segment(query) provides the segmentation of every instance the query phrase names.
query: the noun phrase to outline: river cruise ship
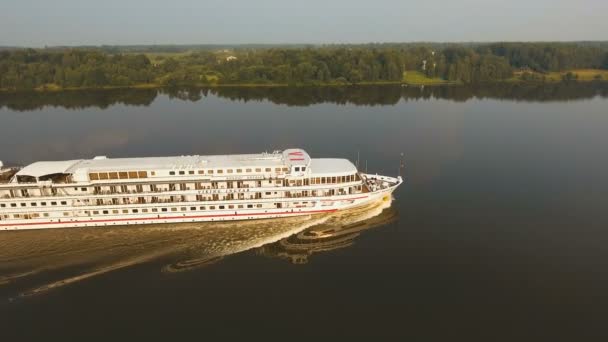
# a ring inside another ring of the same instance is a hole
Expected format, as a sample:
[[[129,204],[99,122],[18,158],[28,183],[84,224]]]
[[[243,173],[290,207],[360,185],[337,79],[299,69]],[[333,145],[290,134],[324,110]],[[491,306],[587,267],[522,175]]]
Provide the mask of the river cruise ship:
[[[19,168],[0,167],[0,230],[9,230],[146,224],[213,221],[264,219],[328,213],[360,206],[379,200],[391,201],[391,194],[402,182],[402,178],[373,175],[359,172],[353,163],[345,159],[311,158],[303,149],[289,149],[270,153],[231,155],[130,158],[108,158],[103,156],[90,159],[62,161],[41,161]]]

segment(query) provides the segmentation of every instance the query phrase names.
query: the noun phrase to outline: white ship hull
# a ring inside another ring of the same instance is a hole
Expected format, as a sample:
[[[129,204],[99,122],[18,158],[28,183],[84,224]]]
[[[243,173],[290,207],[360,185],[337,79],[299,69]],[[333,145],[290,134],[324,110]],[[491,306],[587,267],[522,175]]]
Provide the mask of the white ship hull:
[[[267,209],[263,210],[255,209],[239,209],[229,212],[222,210],[209,211],[191,210],[190,208],[199,208],[203,203],[196,202],[188,203],[180,203],[179,208],[187,208],[186,212],[177,211],[173,213],[152,214],[105,215],[101,217],[89,217],[49,220],[22,220],[5,224],[0,224],[0,230],[18,230],[87,227],[96,227],[165,224],[220,221],[231,221],[280,218],[300,216],[328,214],[342,210],[351,209],[381,200],[392,201],[392,193],[400,183],[398,183],[392,187],[373,192],[348,196],[337,196],[330,198],[299,198],[300,201],[304,200],[316,203],[315,207],[286,209]],[[118,208],[123,210],[124,206],[114,207],[103,208],[109,210]],[[224,202],[225,206],[238,202]],[[223,203],[213,202],[216,206]],[[278,201],[272,199],[272,204]]]

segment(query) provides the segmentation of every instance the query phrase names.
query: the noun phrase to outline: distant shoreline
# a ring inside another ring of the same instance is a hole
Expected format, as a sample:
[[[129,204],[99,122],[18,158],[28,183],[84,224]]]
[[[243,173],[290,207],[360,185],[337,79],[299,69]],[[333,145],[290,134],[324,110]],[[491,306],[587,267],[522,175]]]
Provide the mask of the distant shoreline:
[[[70,87],[60,87],[55,85],[51,85],[29,89],[12,89],[0,88],[0,93],[12,93],[33,92],[48,93],[68,91],[89,90],[107,90],[130,89],[150,89],[173,88],[186,88],[190,87],[195,88],[272,88],[329,87],[375,86],[381,85],[412,86],[427,86],[431,87],[444,86],[465,86],[472,85],[477,86],[485,84],[530,84],[537,85],[542,84],[575,83],[608,82],[608,78],[599,80],[595,79],[584,78],[568,81],[559,79],[549,78],[542,80],[526,80],[513,78],[508,80],[486,82],[470,83],[454,82],[442,80],[441,81],[435,80],[414,82],[400,81],[365,82],[353,83],[327,83],[305,84],[271,83],[217,83],[179,84],[174,86],[170,86],[153,83],[138,84],[123,86]]]

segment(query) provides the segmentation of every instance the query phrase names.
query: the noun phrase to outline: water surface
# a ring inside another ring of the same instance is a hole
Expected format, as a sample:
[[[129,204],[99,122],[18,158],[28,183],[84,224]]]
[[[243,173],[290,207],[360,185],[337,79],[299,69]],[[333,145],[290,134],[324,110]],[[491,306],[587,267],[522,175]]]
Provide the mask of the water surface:
[[[401,152],[406,158],[406,182],[396,193],[391,209],[375,206],[339,216],[237,224],[8,232],[0,233],[0,316],[10,340],[27,339],[113,337],[159,340],[255,338],[274,340],[341,337],[413,340],[544,340],[553,339],[602,340],[608,337],[604,328],[608,307],[608,231],[608,152],[608,87],[604,84],[561,84],[431,88],[399,87],[126,90],[122,91],[0,94],[0,160],[17,165],[35,161],[74,158],[243,153],[302,147],[314,157],[360,158],[361,167],[380,174],[397,175]]]

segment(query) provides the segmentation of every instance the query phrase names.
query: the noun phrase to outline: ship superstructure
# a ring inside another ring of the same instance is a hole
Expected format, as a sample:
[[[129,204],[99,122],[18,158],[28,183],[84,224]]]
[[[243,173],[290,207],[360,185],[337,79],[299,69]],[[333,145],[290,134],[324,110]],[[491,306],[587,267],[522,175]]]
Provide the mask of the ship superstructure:
[[[402,181],[401,176],[397,178],[360,173],[354,165],[346,159],[312,158],[302,149],[289,149],[270,153],[233,155],[124,158],[96,157],[92,159],[37,162],[21,168],[5,168],[0,171],[0,230],[7,230],[165,223],[259,219],[326,213],[354,207],[379,199],[390,199],[391,193]]]

